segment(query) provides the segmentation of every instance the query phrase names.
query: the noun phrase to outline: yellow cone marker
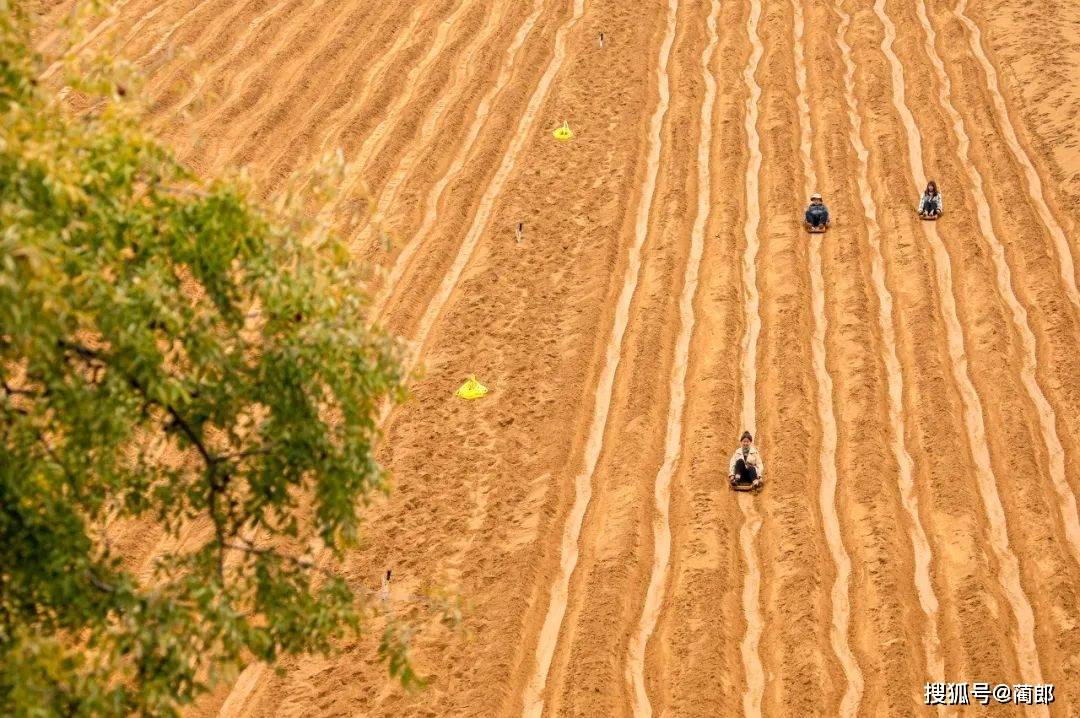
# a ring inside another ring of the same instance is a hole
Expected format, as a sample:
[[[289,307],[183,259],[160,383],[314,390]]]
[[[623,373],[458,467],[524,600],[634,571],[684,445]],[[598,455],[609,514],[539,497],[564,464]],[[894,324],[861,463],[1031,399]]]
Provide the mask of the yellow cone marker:
[[[481,384],[476,380],[475,375],[471,375],[456,392],[456,396],[461,398],[470,400],[480,398],[484,396],[489,392],[488,388]]]
[[[567,141],[573,138],[573,133],[565,120],[563,125],[552,132],[556,140]]]

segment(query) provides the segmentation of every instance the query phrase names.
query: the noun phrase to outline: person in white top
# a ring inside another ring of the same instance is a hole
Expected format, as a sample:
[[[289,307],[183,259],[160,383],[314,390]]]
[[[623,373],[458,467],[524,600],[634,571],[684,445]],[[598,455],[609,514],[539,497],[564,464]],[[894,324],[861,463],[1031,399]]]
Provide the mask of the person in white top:
[[[749,431],[744,431],[741,437],[740,445],[731,458],[729,466],[729,478],[732,485],[741,484],[760,485],[764,471],[764,464],[757,449],[753,444],[753,438]]]

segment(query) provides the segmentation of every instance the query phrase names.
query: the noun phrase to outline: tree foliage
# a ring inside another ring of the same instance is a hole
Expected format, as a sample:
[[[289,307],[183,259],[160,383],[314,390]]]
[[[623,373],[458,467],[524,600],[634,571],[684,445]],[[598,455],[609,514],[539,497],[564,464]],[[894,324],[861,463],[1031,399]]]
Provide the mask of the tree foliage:
[[[197,180],[145,131],[116,94],[89,97],[91,110],[74,115],[38,84],[43,64],[30,47],[29,21],[19,2],[0,0],[0,715],[84,715],[171,714],[244,659],[272,661],[285,654],[329,650],[363,623],[363,598],[338,576],[318,570],[316,554],[339,555],[357,539],[361,499],[384,487],[384,474],[371,455],[379,408],[404,393],[397,346],[369,326],[360,280],[341,239],[260,207],[240,182]],[[127,528],[150,525],[177,539],[149,573],[115,546]],[[395,671],[409,671],[393,640],[382,644]]]

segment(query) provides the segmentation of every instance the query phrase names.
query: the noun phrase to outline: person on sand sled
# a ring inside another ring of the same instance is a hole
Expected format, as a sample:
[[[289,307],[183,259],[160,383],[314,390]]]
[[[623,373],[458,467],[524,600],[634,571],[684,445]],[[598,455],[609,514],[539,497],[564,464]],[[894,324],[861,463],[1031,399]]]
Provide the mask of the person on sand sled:
[[[764,465],[757,448],[753,444],[753,438],[749,431],[744,431],[741,437],[740,445],[736,450],[730,461],[729,468],[729,478],[732,488],[743,490],[755,490],[760,489],[763,483]]]
[[[934,181],[929,181],[920,201],[919,208],[919,214],[921,218],[935,220],[942,214],[942,198],[938,190]]]
[[[811,233],[824,232],[830,223],[829,211],[823,202],[820,194],[816,193],[811,195],[810,202],[804,216],[806,227]]]

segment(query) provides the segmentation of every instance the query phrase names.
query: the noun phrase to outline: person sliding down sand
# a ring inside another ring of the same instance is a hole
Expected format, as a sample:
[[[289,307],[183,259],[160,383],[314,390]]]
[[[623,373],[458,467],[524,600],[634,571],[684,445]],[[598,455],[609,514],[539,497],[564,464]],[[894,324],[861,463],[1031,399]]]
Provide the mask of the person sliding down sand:
[[[829,211],[823,202],[821,194],[815,193],[810,196],[810,203],[805,213],[804,218],[807,228],[813,230],[823,230],[830,225]]]
[[[919,213],[921,217],[928,218],[935,218],[941,215],[942,211],[942,198],[938,190],[934,181],[929,181],[922,196],[919,207]]]
[[[751,485],[760,484],[761,478],[764,473],[764,465],[757,448],[753,446],[753,438],[749,431],[744,431],[741,437],[740,446],[735,452],[730,461],[729,470],[729,477],[731,484]]]

